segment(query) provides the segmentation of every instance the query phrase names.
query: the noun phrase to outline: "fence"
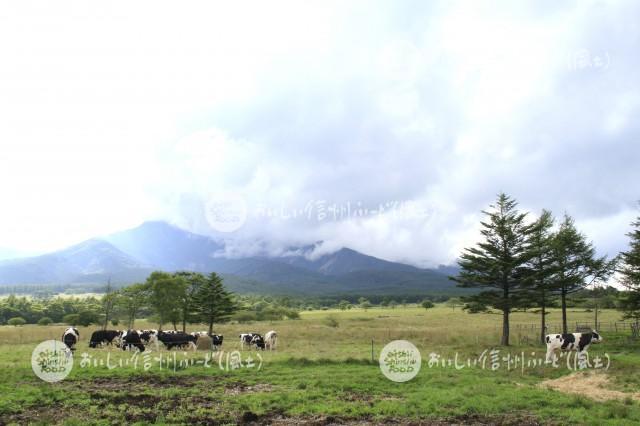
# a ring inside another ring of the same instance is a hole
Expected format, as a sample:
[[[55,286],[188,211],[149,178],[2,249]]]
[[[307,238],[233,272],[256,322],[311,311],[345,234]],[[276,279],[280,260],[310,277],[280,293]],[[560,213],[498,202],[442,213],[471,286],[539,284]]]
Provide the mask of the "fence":
[[[633,333],[636,329],[636,324],[631,322],[617,321],[605,322],[600,320],[596,326],[594,322],[585,323],[583,322],[567,322],[568,332],[575,332],[595,330],[605,332],[628,332]],[[539,332],[542,325],[533,323],[527,324],[520,323],[510,324],[510,330],[518,332]],[[562,323],[546,323],[546,333],[550,334],[562,332]],[[501,329],[502,325],[496,324],[496,329]]]

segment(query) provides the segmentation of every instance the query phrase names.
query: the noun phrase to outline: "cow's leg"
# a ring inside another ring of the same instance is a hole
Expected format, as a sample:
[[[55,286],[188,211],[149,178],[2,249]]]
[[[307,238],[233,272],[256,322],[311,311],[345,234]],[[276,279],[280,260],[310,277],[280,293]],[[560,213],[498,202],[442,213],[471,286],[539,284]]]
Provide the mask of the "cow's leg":
[[[190,345],[193,351],[195,352],[197,349],[197,344],[194,342],[190,342]]]
[[[552,347],[548,347],[547,349],[546,358],[546,362],[549,363],[553,362],[555,359],[555,351]]]

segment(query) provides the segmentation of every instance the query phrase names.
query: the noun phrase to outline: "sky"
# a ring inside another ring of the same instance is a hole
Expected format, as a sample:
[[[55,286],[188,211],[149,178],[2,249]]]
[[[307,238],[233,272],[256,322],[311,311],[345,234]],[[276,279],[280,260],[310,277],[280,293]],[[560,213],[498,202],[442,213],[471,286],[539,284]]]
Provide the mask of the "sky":
[[[462,249],[477,242],[482,213],[503,190],[534,216],[544,207],[560,218],[567,212],[602,254],[614,255],[626,248],[630,221],[639,215],[640,149],[640,3],[632,1],[500,2],[486,1],[320,1],[302,2],[66,2],[26,1],[2,3],[0,20],[0,258],[45,252],[138,225],[145,220],[163,220],[197,233],[225,239],[229,256],[284,252],[289,247],[321,241],[319,253],[345,246],[382,258],[425,266],[453,263]]]

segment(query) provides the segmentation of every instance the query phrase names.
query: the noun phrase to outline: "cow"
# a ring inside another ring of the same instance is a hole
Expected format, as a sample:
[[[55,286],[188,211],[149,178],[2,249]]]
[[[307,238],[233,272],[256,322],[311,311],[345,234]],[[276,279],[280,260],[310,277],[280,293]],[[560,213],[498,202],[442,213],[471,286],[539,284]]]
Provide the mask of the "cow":
[[[140,335],[137,330],[127,330],[125,333],[124,331],[121,339],[122,345],[121,345],[123,350],[131,350],[136,347],[140,352],[144,352],[145,348],[141,340]]]
[[[267,332],[264,337],[264,341],[266,349],[273,350],[277,349],[276,348],[277,339],[277,335],[276,331],[270,330],[272,331]]]
[[[240,341],[241,349],[244,350],[244,346],[245,344],[250,346],[253,345],[253,339],[257,337],[261,338],[263,337],[256,333],[244,333],[239,335]]]
[[[193,351],[197,351],[197,347],[196,343],[197,339],[194,335],[180,332],[166,333],[168,332],[158,332],[157,338],[161,342],[166,346],[169,350],[175,347],[178,348],[183,348],[190,347]]]
[[[151,329],[153,330],[138,330],[138,333],[143,344],[147,345],[154,344],[157,352],[159,349],[158,334],[157,330]]]
[[[115,340],[117,343],[117,338],[121,336],[122,332],[117,330],[97,330],[92,333],[89,344],[89,348],[96,348],[99,344],[100,346],[107,345],[111,345]]]
[[[251,345],[253,345],[258,349],[265,350],[265,342],[264,338],[261,335],[258,334],[254,335],[251,341]]]
[[[223,343],[223,340],[224,336],[222,335],[211,334],[210,337],[212,340],[212,346],[214,350],[219,350]]]
[[[590,344],[594,343],[595,344],[602,342],[602,338],[595,330],[588,333],[556,334],[550,334],[545,337],[547,347],[546,360],[548,362],[553,362],[555,359],[555,351],[559,349],[562,351],[568,351],[575,350],[578,355],[585,351],[585,354]]]
[[[75,350],[75,345],[79,340],[79,332],[77,328],[73,327],[68,327],[65,331],[62,336],[62,340],[69,349],[73,351]]]

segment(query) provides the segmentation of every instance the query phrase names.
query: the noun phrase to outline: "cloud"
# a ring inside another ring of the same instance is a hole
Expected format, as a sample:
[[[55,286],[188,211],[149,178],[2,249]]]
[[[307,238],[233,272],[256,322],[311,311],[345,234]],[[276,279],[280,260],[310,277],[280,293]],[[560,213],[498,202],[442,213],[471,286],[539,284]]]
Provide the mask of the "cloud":
[[[133,225],[145,219],[164,219],[196,231],[228,239],[231,254],[285,251],[287,247],[323,241],[323,251],[346,246],[377,256],[424,265],[452,262],[461,248],[476,241],[480,214],[501,190],[514,195],[528,211],[551,208],[557,216],[570,212],[603,252],[614,254],[626,246],[625,225],[637,214],[638,146],[640,97],[637,51],[640,30],[633,18],[640,10],[632,1],[605,5],[597,2],[509,4],[486,2],[406,2],[301,3],[281,2],[245,7],[212,2],[175,6],[169,3],[104,5],[98,10],[81,4],[65,7],[11,5],[0,28],[0,54],[10,66],[0,71],[0,113],[7,124],[0,127],[2,161],[0,190],[10,205],[0,212],[0,246],[45,250]],[[211,197],[230,192],[243,196],[249,209],[247,222],[236,232],[222,236],[209,226],[204,209]],[[327,211],[319,220],[319,205]],[[344,214],[361,209],[367,214]]]

